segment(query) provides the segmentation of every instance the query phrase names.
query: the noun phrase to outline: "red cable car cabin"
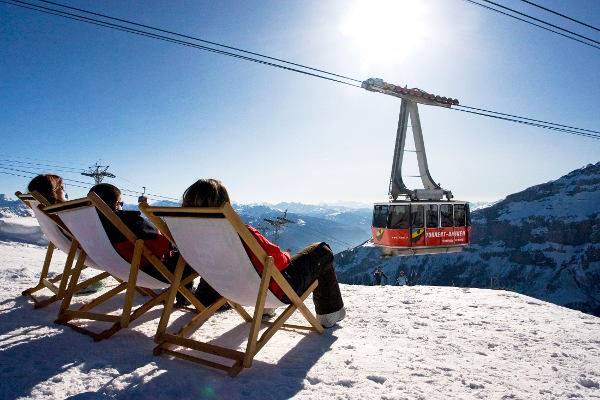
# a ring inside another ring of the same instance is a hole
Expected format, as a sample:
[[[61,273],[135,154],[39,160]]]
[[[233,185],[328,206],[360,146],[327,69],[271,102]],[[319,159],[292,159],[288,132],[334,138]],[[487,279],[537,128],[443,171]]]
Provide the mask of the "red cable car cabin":
[[[379,203],[374,205],[372,228],[373,242],[375,246],[382,246],[386,255],[441,253],[461,251],[463,246],[469,244],[471,233],[470,213],[468,203],[457,201],[396,201],[389,203]]]

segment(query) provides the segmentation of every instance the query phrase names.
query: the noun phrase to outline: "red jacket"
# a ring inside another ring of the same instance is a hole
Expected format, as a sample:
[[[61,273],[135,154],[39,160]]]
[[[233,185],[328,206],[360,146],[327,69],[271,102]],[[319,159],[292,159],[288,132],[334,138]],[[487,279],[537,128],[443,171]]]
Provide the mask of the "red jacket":
[[[248,225],[246,225],[250,232],[267,255],[273,257],[275,266],[280,272],[287,267],[291,259],[289,252],[284,252],[276,245],[270,242],[264,237],[254,228]],[[251,261],[258,273],[262,276],[262,272],[264,268],[263,264],[258,259],[250,250],[242,240],[245,249],[248,254]],[[269,285],[270,291],[280,299],[284,298],[284,292],[274,280],[271,280]]]
[[[149,248],[156,257],[162,260],[169,250],[169,241],[155,227],[142,217],[140,211],[126,211],[120,210],[115,213],[127,227],[140,239],[144,240],[144,245]],[[106,219],[103,215],[99,214],[102,223],[109,239],[113,246],[120,256],[128,262],[132,262],[134,250],[134,245],[125,238],[116,227]],[[143,270],[150,267],[150,263],[143,255],[140,262],[140,268]]]

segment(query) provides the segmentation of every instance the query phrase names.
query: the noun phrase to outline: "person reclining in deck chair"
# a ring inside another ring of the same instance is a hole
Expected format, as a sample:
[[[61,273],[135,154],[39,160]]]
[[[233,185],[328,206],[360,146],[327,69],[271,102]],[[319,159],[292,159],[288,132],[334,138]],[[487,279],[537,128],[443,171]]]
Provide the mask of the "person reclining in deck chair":
[[[333,254],[328,244],[324,242],[318,242],[307,246],[292,257],[287,252],[283,252],[278,246],[270,242],[251,226],[246,225],[252,235],[269,256],[273,257],[275,265],[298,295],[302,295],[314,281],[318,278],[318,285],[312,294],[318,321],[326,328],[330,328],[343,319],[346,313],[339,286],[333,265]],[[183,207],[218,207],[230,202],[229,196],[226,189],[220,181],[213,179],[200,179],[188,188],[183,194]],[[290,304],[289,300],[278,285],[272,280],[269,287],[273,294],[286,304]],[[262,273],[263,266],[252,252],[243,243],[251,261],[258,273]]]
[[[144,244],[151,250],[154,255],[162,261],[170,272],[174,272],[178,256],[175,251],[171,248],[169,240],[158,231],[152,224],[142,217],[140,211],[130,210],[122,210],[123,205],[121,192],[116,186],[106,183],[100,183],[90,189],[90,193],[95,193],[111,208],[123,223],[140,239],[144,240]],[[126,239],[118,229],[103,216],[99,213],[102,224],[111,243],[120,256],[128,262],[132,261],[134,250],[134,245]],[[140,261],[140,269],[150,276],[163,282],[168,283],[166,279],[143,255]],[[180,306],[187,304],[185,297],[178,292],[176,304]],[[195,272],[186,264],[183,275],[183,279]],[[194,283],[190,282],[186,287],[191,290]]]
[[[42,174],[33,178],[28,185],[28,191],[31,193],[35,191],[39,193],[51,204],[55,204],[65,202],[67,199],[62,177],[50,174]]]

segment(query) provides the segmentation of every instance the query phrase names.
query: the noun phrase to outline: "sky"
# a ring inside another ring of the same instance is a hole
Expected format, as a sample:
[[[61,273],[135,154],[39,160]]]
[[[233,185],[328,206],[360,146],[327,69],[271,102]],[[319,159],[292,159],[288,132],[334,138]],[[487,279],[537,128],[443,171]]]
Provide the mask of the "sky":
[[[0,194],[26,190],[29,178],[9,175],[53,172],[84,183],[92,180],[77,173],[98,161],[118,177],[107,181],[136,192],[146,185],[149,193],[178,198],[195,179],[211,177],[224,181],[233,202],[352,202],[367,203],[387,200],[400,100],[396,98],[313,77],[41,13],[0,2],[0,143]],[[65,4],[265,54],[359,79],[372,77],[458,99],[460,104],[600,131],[600,51],[461,0],[243,2],[155,1],[136,2],[63,0]],[[525,188],[557,178],[579,167],[600,161],[600,141],[429,106],[419,106],[430,173],[435,180],[461,200],[494,201]],[[600,19],[600,3],[594,0],[537,0],[537,3],[592,25]],[[567,21],[520,2],[499,2],[600,41],[598,32]],[[415,154],[406,153],[402,173],[407,176],[418,174]],[[82,197],[88,190],[66,183],[70,198]],[[417,179],[405,178],[411,188],[421,187]]]

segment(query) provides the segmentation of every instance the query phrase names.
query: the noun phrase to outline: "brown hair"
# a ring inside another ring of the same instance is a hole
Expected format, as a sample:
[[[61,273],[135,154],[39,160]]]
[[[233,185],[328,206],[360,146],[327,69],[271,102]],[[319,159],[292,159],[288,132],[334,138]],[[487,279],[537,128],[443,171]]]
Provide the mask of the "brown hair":
[[[59,175],[46,174],[42,174],[33,178],[28,185],[28,190],[30,193],[36,191],[41,194],[44,198],[50,202],[50,204],[55,204],[62,201],[58,198],[57,194],[63,183],[63,179]]]
[[[213,179],[200,179],[185,190],[183,197],[183,207],[219,207],[226,203],[230,202],[229,196],[227,190],[219,180]]]
[[[114,209],[121,195],[121,191],[115,186],[111,184],[105,183],[101,183],[96,185],[91,188],[89,193],[95,193],[110,207]]]

